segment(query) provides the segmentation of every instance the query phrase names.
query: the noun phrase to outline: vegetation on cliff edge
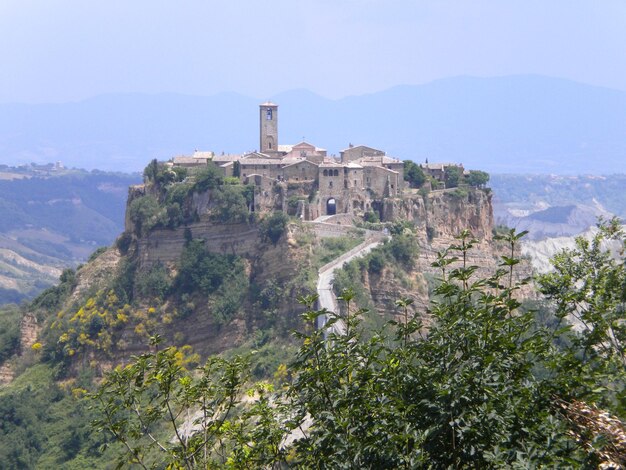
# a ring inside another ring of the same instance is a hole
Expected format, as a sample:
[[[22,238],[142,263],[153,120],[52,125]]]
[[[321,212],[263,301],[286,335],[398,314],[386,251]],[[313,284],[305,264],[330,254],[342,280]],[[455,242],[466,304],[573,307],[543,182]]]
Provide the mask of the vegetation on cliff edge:
[[[186,467],[260,468],[281,465],[299,468],[427,468],[577,467],[594,468],[603,463],[623,464],[626,436],[622,422],[606,416],[610,413],[623,418],[626,371],[624,355],[624,288],[626,277],[623,255],[615,260],[601,248],[605,238],[625,239],[615,221],[605,225],[591,243],[579,240],[577,248],[555,259],[555,272],[540,279],[541,289],[555,305],[554,322],[538,322],[538,312],[522,308],[516,294],[525,281],[514,283],[513,273],[519,261],[513,256],[520,236],[511,231],[504,236],[511,249],[495,273],[484,279],[475,278],[476,266],[468,265],[468,254],[476,242],[467,231],[433,263],[442,273],[429,314],[435,319],[426,335],[422,334],[421,317],[408,315],[408,300],[398,299],[401,319],[366,337],[360,320],[364,310],[352,308],[353,294],[345,291],[346,316],[312,310],[313,298],[304,299],[310,309],[303,316],[311,325],[322,312],[331,316],[324,330],[308,329],[296,335],[303,345],[291,365],[279,373],[281,387],[246,385],[246,362],[240,358],[218,364],[211,360],[194,374],[175,364],[168,349],[145,354],[128,367],[112,372],[94,397],[100,404],[99,428],[106,430],[127,448],[120,461],[148,466],[155,458],[170,465]],[[155,423],[170,423],[164,439],[150,434]],[[331,333],[330,326],[343,321],[345,334]],[[183,421],[196,427],[196,432],[182,431]],[[251,400],[242,400],[242,392],[249,387]],[[584,326],[573,328],[572,317]]]

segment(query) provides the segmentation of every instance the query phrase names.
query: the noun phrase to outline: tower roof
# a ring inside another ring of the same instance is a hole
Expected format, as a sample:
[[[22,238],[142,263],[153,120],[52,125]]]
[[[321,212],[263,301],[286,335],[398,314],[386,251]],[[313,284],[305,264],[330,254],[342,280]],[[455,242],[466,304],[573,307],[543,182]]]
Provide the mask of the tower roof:
[[[266,101],[266,102],[261,104],[260,106],[267,106],[274,107],[278,107],[278,105],[274,103],[273,103],[270,101]]]

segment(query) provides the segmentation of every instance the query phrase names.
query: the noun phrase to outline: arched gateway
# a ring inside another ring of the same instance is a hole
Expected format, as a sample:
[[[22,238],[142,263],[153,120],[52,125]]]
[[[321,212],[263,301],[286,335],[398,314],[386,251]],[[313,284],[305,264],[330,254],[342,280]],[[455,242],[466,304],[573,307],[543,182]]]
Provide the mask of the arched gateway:
[[[326,209],[326,214],[329,215],[335,215],[336,213],[336,201],[334,197],[332,197],[327,200]]]

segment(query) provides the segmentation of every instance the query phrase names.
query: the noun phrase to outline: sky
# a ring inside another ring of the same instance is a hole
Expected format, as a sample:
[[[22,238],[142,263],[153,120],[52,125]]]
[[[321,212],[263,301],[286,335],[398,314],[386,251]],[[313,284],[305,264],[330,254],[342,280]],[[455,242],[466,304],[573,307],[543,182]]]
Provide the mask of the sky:
[[[490,76],[537,73],[626,91],[626,0],[297,0],[115,0],[97,1],[75,0],[0,0],[0,103],[15,102],[37,103],[76,101],[106,93],[129,92],[157,93],[171,92],[205,96],[230,91],[262,99],[287,90],[307,89],[330,99],[372,93],[402,84],[420,84],[457,75]]]

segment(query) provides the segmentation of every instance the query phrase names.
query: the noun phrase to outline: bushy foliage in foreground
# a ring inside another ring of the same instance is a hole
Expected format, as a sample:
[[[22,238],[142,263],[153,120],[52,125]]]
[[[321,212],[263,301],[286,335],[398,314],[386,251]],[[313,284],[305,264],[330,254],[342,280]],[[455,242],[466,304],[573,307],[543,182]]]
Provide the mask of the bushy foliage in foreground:
[[[623,258],[616,262],[601,253],[601,241],[609,236],[623,238],[615,224],[603,228],[597,238],[557,260],[557,271],[542,280],[544,291],[556,302],[559,321],[552,327],[539,326],[532,311],[522,311],[516,296],[520,285],[514,282],[515,246],[520,236],[511,231],[505,236],[511,247],[511,256],[503,256],[501,268],[488,278],[475,280],[476,267],[467,264],[467,254],[475,242],[466,231],[434,264],[441,269],[441,279],[431,311],[433,323],[426,334],[418,317],[409,318],[406,299],[397,301],[404,318],[373,335],[364,335],[359,318],[364,311],[351,308],[352,293],[344,292],[348,315],[343,317],[311,309],[316,298],[303,299],[310,307],[304,315],[311,330],[296,334],[303,343],[293,363],[278,375],[284,382],[278,391],[259,383],[250,392],[250,399],[242,400],[248,376],[245,360],[211,359],[195,373],[187,372],[168,348],[140,356],[129,366],[113,371],[95,395],[102,416],[97,425],[127,446],[121,459],[148,468],[155,462],[177,468],[527,468],[595,467],[610,451],[612,435],[572,430],[568,412],[586,401],[598,403],[619,416],[624,379],[622,327],[625,277]],[[584,320],[587,330],[573,330],[565,319],[572,314]],[[331,318],[322,330],[312,329],[320,313]]]

